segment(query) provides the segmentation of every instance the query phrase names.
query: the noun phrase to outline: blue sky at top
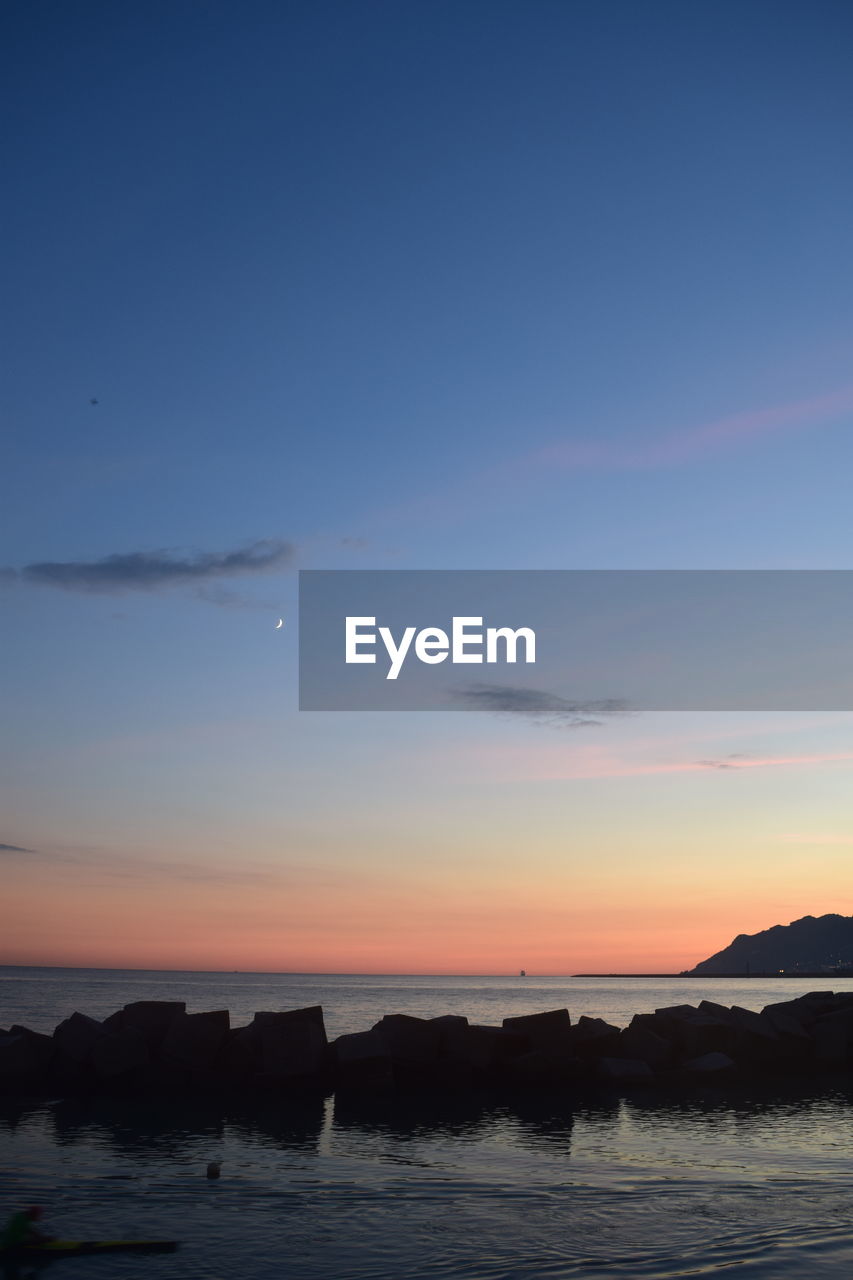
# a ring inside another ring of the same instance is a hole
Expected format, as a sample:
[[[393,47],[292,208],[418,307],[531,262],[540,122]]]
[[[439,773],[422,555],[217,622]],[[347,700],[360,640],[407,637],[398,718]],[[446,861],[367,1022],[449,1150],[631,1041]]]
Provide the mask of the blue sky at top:
[[[630,473],[522,477],[522,503],[506,476],[485,521],[476,489],[485,471],[559,441],[651,439],[741,412],[806,400],[846,385],[850,334],[850,74],[844,51],[852,22],[847,6],[618,4],[255,5],[13,6],[7,13],[11,132],[4,162],[14,176],[6,233],[17,249],[8,270],[11,453],[5,527],[19,558],[83,557],[145,545],[220,544],[276,532],[298,539],[372,534],[377,551],[420,563],[634,563],[670,563],[675,532],[683,555],[729,564],[809,553],[836,539],[841,467],[850,454],[838,421],[724,449],[697,463]],[[810,509],[810,531],[797,522],[798,494]],[[438,504],[437,519],[418,515],[422,498]]]

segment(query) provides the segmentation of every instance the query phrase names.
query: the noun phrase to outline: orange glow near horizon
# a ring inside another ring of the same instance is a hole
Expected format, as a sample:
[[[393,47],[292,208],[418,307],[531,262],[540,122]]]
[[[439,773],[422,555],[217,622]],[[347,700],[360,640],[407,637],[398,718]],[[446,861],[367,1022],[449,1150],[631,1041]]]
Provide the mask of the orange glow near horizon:
[[[531,731],[487,739],[462,716],[456,735],[425,738],[411,752],[382,750],[390,762],[380,788],[370,746],[352,754],[352,767],[324,791],[325,741],[318,732],[314,758],[305,746],[292,792],[300,804],[281,818],[278,805],[228,808],[228,791],[206,795],[198,822],[105,803],[97,816],[45,812],[25,840],[37,853],[16,848],[17,827],[11,826],[3,862],[5,922],[0,942],[0,964],[272,972],[458,974],[680,973],[727,946],[735,938],[811,914],[848,913],[850,731],[826,717],[802,724],[799,739],[787,722],[711,720],[696,727],[675,718],[633,722],[588,738]],[[64,843],[72,829],[80,844]]]
[[[18,886],[7,897],[9,920],[0,949],[0,963],[91,967],[272,972],[457,974],[518,973],[561,975],[583,972],[679,973],[728,944],[737,932],[753,932],[798,914],[756,899],[748,903],[731,891],[708,896],[694,890],[688,903],[680,885],[667,901],[657,901],[655,889],[636,884],[618,901],[590,888],[583,904],[554,906],[556,886],[525,894],[519,884],[481,889],[478,900],[455,901],[455,893],[398,884],[384,891],[327,891],[319,900],[313,893],[236,887],[139,884],[130,895],[108,887],[67,888],[55,896]],[[823,899],[819,911],[846,910],[846,903]]]

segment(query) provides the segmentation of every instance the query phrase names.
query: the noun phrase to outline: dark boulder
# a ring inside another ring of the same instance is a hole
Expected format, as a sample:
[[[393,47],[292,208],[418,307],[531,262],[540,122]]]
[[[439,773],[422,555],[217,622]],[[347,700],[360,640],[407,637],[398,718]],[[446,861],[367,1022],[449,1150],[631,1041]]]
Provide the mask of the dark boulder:
[[[56,1027],[53,1033],[53,1038],[63,1058],[78,1064],[90,1063],[92,1051],[96,1042],[106,1034],[101,1023],[95,1019],[75,1011]]]
[[[800,1020],[786,1009],[773,1006],[766,1006],[760,1016],[765,1019],[779,1036],[782,1044],[788,1049],[796,1048],[801,1051],[811,1046],[811,1037]]]
[[[733,1073],[735,1066],[734,1060],[726,1054],[721,1052],[709,1052],[683,1062],[683,1070],[693,1075],[702,1076],[715,1076]]]
[[[669,1006],[659,1008],[654,1011],[654,1016],[662,1022],[668,1022],[673,1025],[677,1025],[698,1013],[698,1007],[688,1004],[683,1004],[679,1005]]]
[[[122,1028],[132,1029],[141,1035],[153,1055],[158,1051],[171,1025],[175,1018],[186,1013],[186,1004],[182,1001],[137,1001],[125,1005],[120,1012]]]
[[[227,1010],[191,1014],[179,1013],[171,1020],[161,1047],[161,1057],[163,1061],[197,1071],[211,1070],[217,1066],[219,1054],[226,1041],[230,1027],[230,1018]]]
[[[618,1055],[621,1033],[620,1029],[602,1019],[582,1015],[571,1029],[570,1042],[573,1054],[584,1059],[592,1059],[606,1057],[614,1057]]]
[[[737,1034],[729,1016],[721,1017],[714,1014],[697,1011],[693,1016],[687,1016],[676,1023],[675,1040],[682,1058],[693,1059],[714,1052],[729,1053],[733,1051],[737,1038]]]
[[[447,1029],[434,1021],[403,1014],[385,1015],[371,1030],[381,1036],[389,1056],[400,1062],[426,1064],[436,1060]]]
[[[698,1012],[714,1016],[723,1020],[728,1020],[731,1011],[729,1007],[720,1004],[715,1002],[703,999],[699,1002]]]
[[[770,1044],[778,1045],[779,1034],[770,1020],[763,1014],[735,1005],[730,1010],[731,1025],[735,1027],[739,1032],[748,1033]]]
[[[259,1012],[254,1015],[253,1024],[261,1072],[269,1078],[294,1078],[316,1076],[328,1066],[328,1044],[321,1005],[302,1009],[278,1012]]]
[[[393,1090],[396,1086],[393,1062],[384,1038],[376,1029],[364,1032],[346,1034],[337,1038],[330,1046],[335,1068],[335,1078],[338,1088],[358,1092],[382,1092]]]
[[[568,1053],[550,1052],[543,1050],[533,1050],[509,1059],[503,1066],[503,1078],[509,1084],[526,1087],[549,1088],[558,1088],[568,1085],[577,1080],[584,1074],[584,1065],[581,1060]]]
[[[731,1052],[737,1038],[730,1011],[727,1007],[710,1001],[702,1001],[699,1007],[686,1004],[659,1008],[651,1015],[639,1015],[632,1020],[631,1027],[643,1027],[659,1036],[671,1044],[677,1057],[684,1061],[711,1052]]]
[[[629,1024],[629,1029],[642,1029],[651,1032],[668,1043],[674,1048],[675,1044],[676,1024],[670,1019],[653,1013],[634,1014]]]
[[[526,1036],[504,1027],[481,1026],[476,1024],[447,1029],[443,1037],[442,1046],[443,1057],[448,1061],[471,1071],[476,1075],[485,1074],[498,1070],[509,1060],[529,1051],[529,1042]]]
[[[56,1052],[56,1045],[53,1037],[32,1031],[22,1026],[15,1025],[7,1032],[0,1033],[0,1080],[6,1082],[14,1081],[23,1083],[42,1076],[50,1065]]]
[[[762,1014],[737,1006],[733,1006],[730,1013],[733,1036],[731,1053],[739,1066],[765,1068],[778,1063],[785,1054],[785,1047],[779,1033],[770,1020]]]
[[[369,1031],[345,1034],[340,1036],[332,1042],[331,1047],[335,1061],[343,1066],[356,1062],[377,1058],[390,1058],[388,1047],[382,1035],[374,1029]]]
[[[124,1076],[148,1065],[149,1053],[145,1040],[139,1032],[131,1028],[124,1028],[118,1032],[105,1034],[94,1043],[91,1054],[91,1062],[99,1079],[106,1080]]]
[[[764,1007],[763,1012],[770,1014],[775,1013],[783,1013],[797,1021],[807,1031],[815,1021],[824,1014],[833,1012],[835,1007],[834,994],[830,991],[826,992],[811,992],[792,1000],[777,1002]]]
[[[244,1079],[254,1075],[261,1070],[261,1050],[259,1030],[254,1023],[247,1026],[230,1029],[220,1056],[220,1063],[225,1074],[237,1079]]]
[[[504,1018],[502,1025],[504,1029],[525,1037],[531,1049],[549,1052],[569,1051],[571,1043],[571,1019],[567,1009],[558,1009],[539,1013]]]
[[[842,1008],[837,1012],[833,1012],[818,1019],[810,1028],[810,1033],[813,1044],[815,1061],[822,1067],[834,1067],[844,1065],[853,1055],[853,1020],[849,1011]]]
[[[632,1059],[601,1057],[597,1063],[597,1072],[601,1079],[615,1083],[637,1083],[650,1082],[655,1078],[652,1069],[647,1062]]]
[[[673,1045],[662,1036],[642,1025],[632,1025],[620,1032],[618,1043],[618,1052],[612,1055],[644,1062],[654,1070],[670,1065],[673,1057]]]

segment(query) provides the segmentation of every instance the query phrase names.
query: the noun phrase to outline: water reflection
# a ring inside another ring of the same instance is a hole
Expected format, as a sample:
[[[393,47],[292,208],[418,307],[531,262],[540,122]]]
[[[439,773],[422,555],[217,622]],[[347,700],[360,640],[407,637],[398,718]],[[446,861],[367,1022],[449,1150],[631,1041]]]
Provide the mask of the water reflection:
[[[648,1089],[620,1097],[614,1092],[438,1095],[323,1099],[243,1099],[239,1104],[189,1098],[141,1104],[122,1099],[63,1100],[48,1107],[2,1104],[0,1127],[16,1175],[0,1191],[15,1208],[26,1184],[26,1199],[49,1205],[50,1229],[62,1235],[180,1239],[179,1268],[169,1258],[144,1260],[149,1280],[208,1280],[225,1274],[260,1280],[285,1272],[296,1280],[398,1280],[402,1275],[433,1280],[562,1280],[611,1276],[673,1277],[687,1273],[738,1274],[748,1258],[764,1277],[817,1277],[829,1241],[838,1277],[853,1275],[847,1208],[846,1163],[853,1146],[853,1089],[809,1089],[785,1082],[769,1091],[754,1087],[673,1097]],[[141,1260],[116,1258],[103,1273],[113,1280],[132,1280],[143,1273]],[[212,1158],[224,1159],[222,1179],[208,1183],[204,1168]],[[89,1275],[70,1261],[60,1274]]]
[[[7,1100],[0,1111],[0,1127],[12,1133],[28,1121],[44,1118],[46,1135],[60,1148],[92,1145],[133,1158],[182,1161],[190,1138],[195,1146],[200,1139],[215,1147],[228,1134],[240,1140],[301,1152],[316,1151],[324,1122],[324,1100],[316,1096],[276,1102],[268,1098],[223,1106],[209,1100],[187,1097],[150,1100],[130,1100],[123,1098],[65,1099],[50,1105],[15,1105]]]

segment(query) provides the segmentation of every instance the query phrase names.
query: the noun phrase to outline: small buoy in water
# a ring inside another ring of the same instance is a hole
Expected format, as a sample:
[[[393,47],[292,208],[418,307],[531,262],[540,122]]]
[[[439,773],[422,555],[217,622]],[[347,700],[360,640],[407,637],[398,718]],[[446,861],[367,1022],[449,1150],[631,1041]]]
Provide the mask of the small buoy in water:
[[[216,1179],[220,1177],[221,1163],[215,1161],[208,1163],[206,1171],[206,1175],[208,1179]]]

